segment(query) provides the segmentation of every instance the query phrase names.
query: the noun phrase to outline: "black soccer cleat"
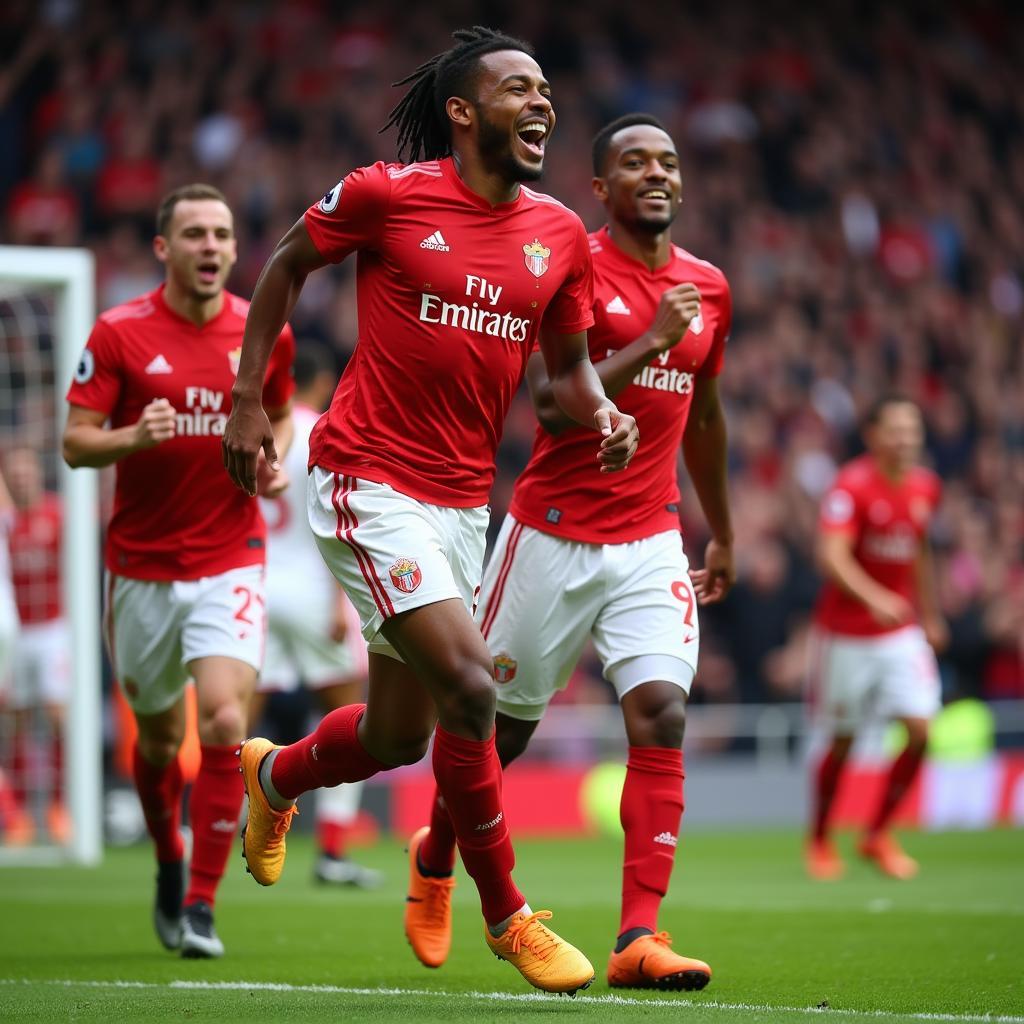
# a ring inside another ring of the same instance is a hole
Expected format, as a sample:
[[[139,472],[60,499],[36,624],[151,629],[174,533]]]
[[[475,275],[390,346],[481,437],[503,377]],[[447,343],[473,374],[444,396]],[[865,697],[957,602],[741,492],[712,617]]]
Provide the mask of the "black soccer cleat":
[[[156,879],[156,893],[153,912],[153,924],[159,940],[166,950],[178,950],[181,945],[182,907],[185,890],[185,865],[183,860],[163,863],[158,863],[158,871]]]
[[[217,935],[214,926],[212,909],[206,902],[198,901],[185,907],[182,912],[181,925],[181,957],[192,959],[218,958],[224,955],[224,945]]]

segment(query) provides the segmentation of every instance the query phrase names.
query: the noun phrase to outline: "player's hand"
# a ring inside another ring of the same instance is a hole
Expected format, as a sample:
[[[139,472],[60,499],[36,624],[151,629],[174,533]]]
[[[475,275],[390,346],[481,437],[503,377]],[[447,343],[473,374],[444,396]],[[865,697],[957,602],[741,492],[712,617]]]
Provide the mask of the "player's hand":
[[[725,597],[734,584],[736,577],[735,559],[732,545],[712,538],[708,543],[705,550],[704,568],[690,571],[690,575],[698,605],[703,606],[719,602]]]
[[[257,478],[257,492],[259,496],[267,498],[275,498],[282,494],[290,484],[290,479],[286,470],[282,467],[276,471],[271,468],[262,449],[258,453]]]
[[[922,620],[922,627],[927,641],[936,654],[940,654],[948,647],[950,640],[950,630],[945,620],[939,616],[927,617]]]
[[[890,591],[885,591],[873,599],[868,606],[871,615],[880,626],[891,628],[911,622],[916,615],[912,604],[900,595]]]
[[[135,425],[135,447],[140,450],[153,447],[175,436],[176,430],[176,410],[166,398],[159,398],[152,401],[145,406],[139,419]]]
[[[257,454],[263,450],[270,468],[276,473],[281,469],[269,420],[259,399],[239,399],[234,402],[222,440],[222,457],[223,463],[232,481],[251,496],[257,495]]]
[[[595,414],[595,426],[603,436],[597,458],[601,465],[600,472],[605,473],[620,471],[627,468],[630,460],[635,453],[639,442],[639,433],[635,419],[627,414],[622,413],[611,404],[598,410]]]
[[[664,352],[678,344],[691,322],[699,314],[701,306],[700,292],[693,283],[682,283],[669,289],[662,294],[654,319],[648,332],[654,340],[659,352]]]

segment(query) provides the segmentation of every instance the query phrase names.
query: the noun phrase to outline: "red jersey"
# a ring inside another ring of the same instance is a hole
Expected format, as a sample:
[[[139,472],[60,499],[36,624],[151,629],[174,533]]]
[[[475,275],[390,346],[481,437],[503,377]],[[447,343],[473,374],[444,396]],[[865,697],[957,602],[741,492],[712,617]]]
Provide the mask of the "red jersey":
[[[577,215],[555,200],[521,185],[517,200],[493,206],[462,183],[451,158],[407,165],[379,163],[355,170],[304,215],[309,235],[324,258],[335,263],[357,250],[358,343],[329,407],[311,435],[309,464],[387,484],[416,499],[449,507],[475,507],[486,503],[495,473],[495,453],[507,412],[541,328],[567,335],[591,326],[591,260],[585,230]]]
[[[594,326],[588,334],[590,357],[595,364],[631,344],[650,327],[663,292],[679,284],[692,281],[702,294],[701,311],[678,344],[646,365],[615,399],[618,409],[635,417],[641,432],[641,443],[626,472],[601,475],[593,433],[577,426],[553,435],[538,427],[531,460],[516,484],[509,512],[519,521],[536,529],[568,539],[597,544],[628,542],[680,527],[677,457],[692,400],[695,379],[718,376],[723,364],[724,348],[731,327],[731,299],[728,284],[721,270],[674,245],[669,263],[653,271],[620,250],[604,227],[590,236],[594,267]]]
[[[11,560],[11,577],[20,621],[24,625],[42,624],[60,618],[62,614],[61,584],[60,580],[62,528],[62,506],[58,495],[46,492],[34,506],[17,510],[9,536],[9,545]]]
[[[819,525],[820,531],[845,533],[852,538],[854,558],[872,578],[912,603],[917,604],[916,559],[941,493],[939,477],[923,467],[914,467],[897,483],[881,473],[874,458],[869,453],[844,465],[822,503]],[[816,620],[831,633],[860,636],[879,635],[902,627],[884,627],[877,623],[865,605],[850,596],[831,580],[825,580],[816,609]]]
[[[175,313],[164,301],[162,287],[102,314],[94,327],[66,398],[70,403],[108,414],[113,429],[136,423],[147,403],[165,397],[177,411],[176,436],[117,461],[114,509],[106,536],[106,566],[114,574],[142,580],[167,581],[194,579],[265,561],[265,528],[257,501],[234,486],[223,468],[220,442],[231,407],[231,390],[237,372],[248,302],[225,291],[222,312],[201,327]],[[272,351],[263,392],[263,405],[271,409],[284,407],[295,388],[291,376],[295,339],[286,325]]]

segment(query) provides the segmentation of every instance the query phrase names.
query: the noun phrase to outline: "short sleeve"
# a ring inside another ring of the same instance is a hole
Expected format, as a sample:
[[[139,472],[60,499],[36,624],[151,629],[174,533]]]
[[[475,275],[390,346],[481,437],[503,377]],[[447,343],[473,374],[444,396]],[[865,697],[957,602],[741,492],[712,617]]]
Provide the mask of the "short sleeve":
[[[857,531],[859,519],[858,503],[854,492],[841,477],[825,495],[821,503],[819,518],[819,526],[822,532],[853,534]]]
[[[546,310],[542,322],[545,329],[562,334],[576,334],[594,325],[593,308],[593,267],[588,237],[581,221],[576,219],[577,232],[571,268],[559,290],[553,297]]]
[[[713,378],[719,376],[722,370],[724,362],[725,347],[731,333],[732,311],[731,291],[727,280],[722,276],[723,290],[720,300],[721,311],[716,324],[715,334],[711,346],[698,374],[702,378]]]
[[[295,340],[291,327],[286,324],[274,345],[268,365],[262,396],[262,403],[265,409],[277,409],[283,407],[291,397],[295,388],[293,374],[293,366],[295,354]]]
[[[308,234],[319,252],[328,262],[339,263],[355,250],[376,248],[380,243],[389,202],[391,186],[386,164],[379,162],[369,166],[355,169],[330,190],[323,198],[306,211],[304,221]]]
[[[118,403],[122,388],[122,371],[116,334],[113,328],[102,319],[95,324],[75,370],[72,382],[66,396],[70,404],[87,408],[110,415]]]

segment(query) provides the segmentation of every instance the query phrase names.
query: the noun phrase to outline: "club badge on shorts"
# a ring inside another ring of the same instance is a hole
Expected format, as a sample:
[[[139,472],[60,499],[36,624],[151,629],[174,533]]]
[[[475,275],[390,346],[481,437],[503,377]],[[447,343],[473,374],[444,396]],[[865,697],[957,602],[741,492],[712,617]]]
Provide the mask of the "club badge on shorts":
[[[533,242],[522,247],[525,255],[525,262],[528,269],[535,277],[539,278],[548,270],[551,248],[545,247],[536,237]]]
[[[416,561],[404,557],[398,559],[389,569],[390,578],[394,586],[399,590],[405,593],[411,593],[415,591],[422,581],[422,573]]]
[[[503,652],[494,657],[493,661],[494,673],[494,678],[497,683],[507,683],[512,681],[515,677],[517,669],[517,661],[512,658],[509,654]]]

